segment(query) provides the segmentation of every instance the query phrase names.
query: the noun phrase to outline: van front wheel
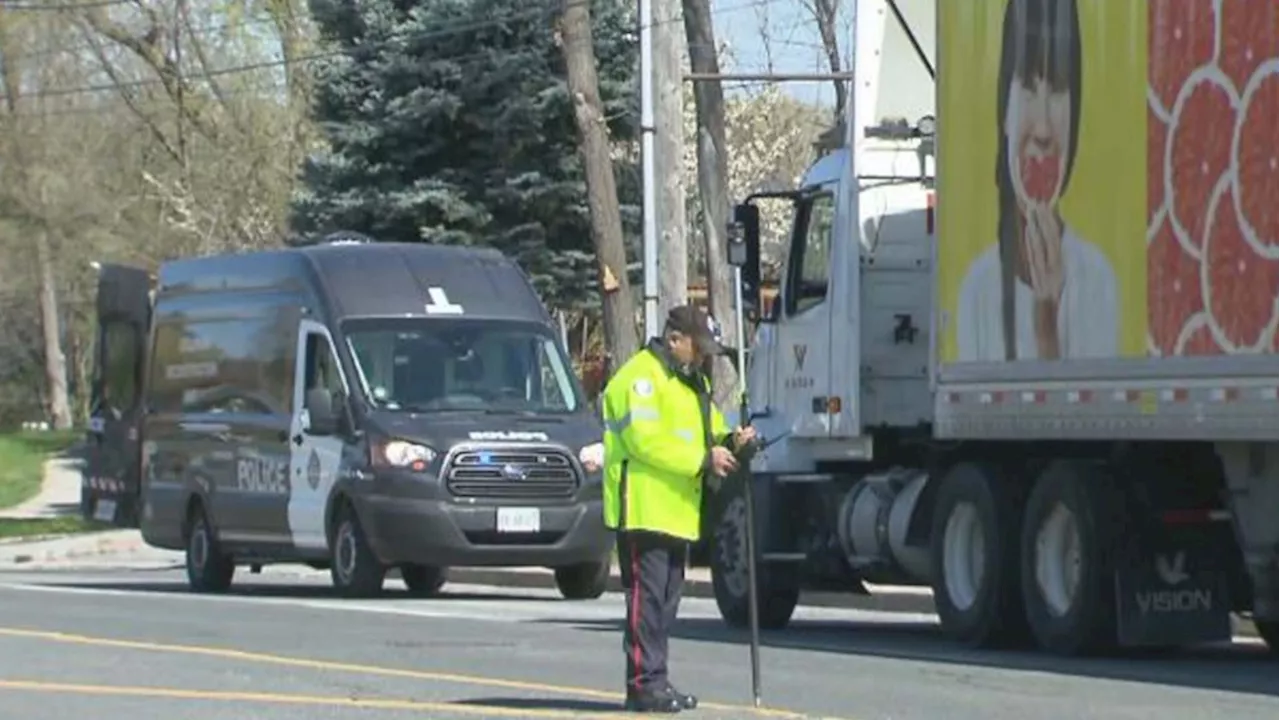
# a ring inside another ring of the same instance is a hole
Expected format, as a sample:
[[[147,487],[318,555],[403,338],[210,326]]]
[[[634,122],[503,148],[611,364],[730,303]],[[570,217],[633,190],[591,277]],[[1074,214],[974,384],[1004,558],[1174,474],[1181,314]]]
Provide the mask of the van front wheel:
[[[555,568],[555,582],[562,596],[569,600],[593,600],[602,596],[606,590],[612,562],[606,560],[602,562],[591,562]]]
[[[332,534],[330,571],[333,583],[340,593],[349,597],[370,597],[378,594],[382,589],[387,570],[378,559],[370,546],[354,509],[348,505],[339,512]]]
[[[200,593],[224,593],[230,588],[235,570],[234,560],[222,552],[214,530],[210,524],[203,508],[197,504],[191,511],[186,538],[185,563],[190,589]]]
[[[411,594],[418,597],[432,597],[438,594],[446,582],[447,571],[444,567],[413,564],[407,564],[400,567],[403,581]]]

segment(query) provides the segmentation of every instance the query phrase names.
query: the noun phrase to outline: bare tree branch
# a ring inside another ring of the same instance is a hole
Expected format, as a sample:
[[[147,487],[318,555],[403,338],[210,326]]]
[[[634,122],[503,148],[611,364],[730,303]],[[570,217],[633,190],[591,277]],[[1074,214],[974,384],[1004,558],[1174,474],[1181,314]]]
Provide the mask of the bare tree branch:
[[[170,141],[151,115],[143,111],[125,85],[125,81],[108,58],[105,50],[95,31],[82,20],[77,22],[78,27],[90,46],[101,67],[113,84],[118,85],[120,97],[129,109],[145,126],[167,155],[180,165],[182,161],[181,153]]]
[[[829,67],[832,73],[842,73],[842,64],[836,28],[840,0],[804,0],[804,4],[816,21],[823,48],[828,60]],[[842,117],[847,99],[847,87],[843,80],[832,80],[836,96],[835,118]]]
[[[186,3],[178,3],[179,21],[181,27],[186,30],[188,43],[193,51],[211,92],[217,101],[225,110],[236,130],[243,134],[247,131],[238,113],[234,112],[219,81],[211,71],[212,67],[208,60],[207,53],[203,43],[192,27]]]
[[[139,36],[109,17],[101,7],[92,7],[83,11],[81,15],[91,28],[109,40],[129,50],[153,70],[167,94],[178,105],[185,121],[189,121],[196,130],[215,142],[220,137],[216,124],[211,122],[192,104],[178,102],[180,96],[188,95],[195,96],[194,88],[181,77],[175,58],[168,54],[164,45],[167,27],[154,7],[139,5],[140,9],[148,16],[149,28]]]

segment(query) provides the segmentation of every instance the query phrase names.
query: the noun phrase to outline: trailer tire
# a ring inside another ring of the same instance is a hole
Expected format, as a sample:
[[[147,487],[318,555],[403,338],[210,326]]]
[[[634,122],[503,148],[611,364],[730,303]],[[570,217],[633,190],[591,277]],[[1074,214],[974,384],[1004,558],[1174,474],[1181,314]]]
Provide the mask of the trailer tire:
[[[1264,641],[1272,656],[1276,658],[1277,652],[1277,620],[1268,620],[1254,619],[1254,625],[1259,635]]]
[[[711,548],[711,575],[714,596],[722,618],[729,626],[739,628],[748,626],[750,619],[750,600],[748,592],[746,538],[746,499],[739,494],[722,504]],[[782,629],[788,624],[798,603],[800,591],[797,568],[793,565],[768,565],[757,563],[757,597],[760,627],[764,629]]]
[[[1116,644],[1116,619],[1113,587],[1115,536],[1113,485],[1103,465],[1062,460],[1049,464],[1034,485],[1026,507],[1021,542],[1022,592],[1029,628],[1040,648],[1061,655],[1074,655],[1102,651]]]
[[[222,551],[215,531],[203,507],[199,502],[194,502],[190,508],[185,535],[185,567],[190,589],[198,593],[225,593],[231,586],[236,567],[233,559]]]
[[[1014,486],[993,466],[962,462],[946,473],[936,495],[931,531],[932,587],[935,605],[944,631],[958,641],[972,647],[1010,646],[1020,644],[1025,637],[1026,629],[1020,594],[1018,548],[1020,517]]]

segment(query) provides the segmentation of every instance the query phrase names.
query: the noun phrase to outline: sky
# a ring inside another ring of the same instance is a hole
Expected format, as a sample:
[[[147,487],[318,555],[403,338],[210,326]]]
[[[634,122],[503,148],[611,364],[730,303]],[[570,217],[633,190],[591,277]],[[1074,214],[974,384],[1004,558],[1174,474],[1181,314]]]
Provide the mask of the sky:
[[[721,71],[754,72],[829,72],[814,17],[806,5],[807,0],[711,0],[717,41],[722,44],[729,44],[735,66]],[[800,100],[833,106],[835,101],[833,85],[830,81],[818,82],[790,82],[782,84],[784,91]],[[847,64],[852,44],[850,36],[852,29],[849,8],[853,0],[841,0],[837,26],[842,59]]]
[[[711,0],[718,42],[729,44],[734,67],[722,68],[726,71],[750,72],[829,73],[815,19],[806,4],[813,0]],[[881,31],[877,45],[879,68],[875,77],[867,78],[875,94],[858,102],[869,102],[867,122],[878,122],[884,118],[903,118],[913,123],[926,115],[935,115],[934,83],[927,65],[922,62],[912,43],[913,35],[932,66],[935,61],[936,0],[896,0],[895,7],[901,12],[910,34],[895,20],[886,3],[863,3],[869,14],[865,22]],[[850,68],[853,49],[853,7],[856,0],[839,0],[836,28],[843,70]],[[833,107],[835,91],[831,81],[783,83],[783,90],[799,100]],[[734,90],[726,83],[726,94]]]

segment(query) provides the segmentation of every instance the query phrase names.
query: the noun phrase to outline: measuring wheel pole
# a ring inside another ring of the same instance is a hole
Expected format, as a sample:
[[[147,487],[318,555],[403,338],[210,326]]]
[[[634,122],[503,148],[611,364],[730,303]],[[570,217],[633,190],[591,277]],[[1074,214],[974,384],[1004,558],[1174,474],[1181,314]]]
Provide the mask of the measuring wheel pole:
[[[755,484],[751,478],[750,457],[752,448],[739,448],[750,451],[741,453],[744,467],[739,469],[742,479],[742,490],[746,504],[746,591],[748,595],[748,621],[751,631],[751,697],[755,702],[755,707],[760,707],[760,612],[758,592],[756,592],[755,539]],[[737,326],[737,396],[739,400],[739,425],[750,425],[750,403],[746,394],[746,309],[742,289],[742,265],[748,264],[748,245],[741,222],[732,222],[728,228],[728,260],[733,267],[733,321]]]

